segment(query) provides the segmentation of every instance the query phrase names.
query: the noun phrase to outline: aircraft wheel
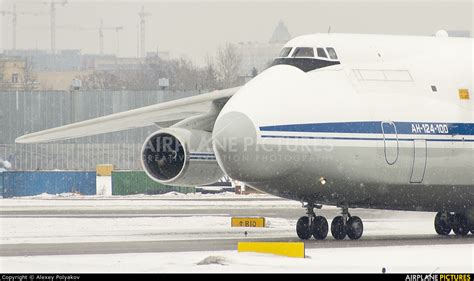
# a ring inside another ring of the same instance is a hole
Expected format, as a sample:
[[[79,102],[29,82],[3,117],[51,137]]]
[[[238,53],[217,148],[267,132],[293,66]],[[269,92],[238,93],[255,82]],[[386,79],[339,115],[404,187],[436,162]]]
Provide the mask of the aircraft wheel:
[[[312,233],[312,229],[310,229],[309,219],[307,216],[303,216],[305,217],[302,217],[297,221],[296,230],[298,237],[303,240],[307,240],[310,238],[311,238]]]
[[[468,221],[466,217],[462,214],[455,214],[453,217],[452,227],[455,234],[460,236],[464,236],[468,234],[469,230]]]
[[[325,217],[321,216],[316,216],[313,223],[313,234],[314,238],[318,240],[322,240],[326,238],[327,237],[329,226],[328,228],[328,223]]]
[[[363,224],[362,220],[358,217],[356,216],[354,216],[349,218],[346,225],[347,227],[347,233],[348,237],[352,240],[356,240],[360,238],[362,236],[363,232]]]
[[[331,224],[331,233],[333,237],[337,240],[343,240],[346,236],[346,229],[343,216],[336,216],[333,220]]]
[[[435,217],[434,224],[435,230],[437,234],[445,236],[449,235],[452,229],[452,228],[449,221],[450,221],[450,216],[452,216],[448,213],[446,213],[438,212],[436,216]]]

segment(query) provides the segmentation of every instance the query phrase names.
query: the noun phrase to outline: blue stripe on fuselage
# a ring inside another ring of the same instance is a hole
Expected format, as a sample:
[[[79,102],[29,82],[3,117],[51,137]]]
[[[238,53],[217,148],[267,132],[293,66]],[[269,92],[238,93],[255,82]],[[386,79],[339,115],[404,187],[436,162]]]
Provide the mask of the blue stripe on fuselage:
[[[348,122],[326,123],[304,124],[277,125],[273,126],[264,126],[260,127],[260,131],[265,132],[296,132],[319,133],[338,133],[361,134],[382,134],[382,121],[369,121],[367,122]],[[474,123],[468,123],[421,122],[394,122],[397,134],[420,135],[474,135]],[[387,131],[390,130],[390,125],[385,122],[384,129],[388,134],[393,134],[396,132]]]
[[[214,153],[207,153],[201,152],[203,153],[199,152],[191,152],[190,155],[197,156],[215,156]]]
[[[299,139],[322,140],[341,140],[374,141],[414,141],[414,138],[398,138],[400,139],[394,138],[375,138],[353,137],[327,137],[305,136],[298,136],[276,135],[262,135],[261,138],[280,139]],[[440,139],[434,138],[436,139],[426,139],[427,141],[440,142],[474,142],[474,139]]]

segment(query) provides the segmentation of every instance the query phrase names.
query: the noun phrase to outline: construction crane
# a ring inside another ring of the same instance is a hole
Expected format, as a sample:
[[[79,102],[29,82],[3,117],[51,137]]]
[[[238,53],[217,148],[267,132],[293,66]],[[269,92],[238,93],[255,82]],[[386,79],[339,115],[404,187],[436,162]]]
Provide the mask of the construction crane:
[[[82,31],[98,31],[99,39],[99,54],[102,55],[104,54],[104,31],[111,30],[116,32],[117,34],[117,57],[119,54],[119,32],[123,30],[123,26],[105,26],[103,25],[103,21],[101,19],[100,25],[97,27],[89,27],[74,25],[58,25],[56,28],[63,30]],[[23,26],[20,28],[24,29],[37,30],[46,29],[49,27],[43,26]]]
[[[67,4],[67,0],[51,0],[49,1],[50,7],[50,25],[51,45],[51,51],[53,54],[56,53],[56,5],[59,4],[63,6]]]
[[[1,10],[0,13],[4,18],[7,14],[12,16],[12,50],[16,50],[17,40],[17,19],[18,15],[28,15],[37,16],[46,15],[49,13],[37,12],[23,12],[25,11],[18,12],[16,7],[16,3],[14,3],[13,6],[13,10],[10,11],[6,10]]]
[[[142,58],[146,56],[146,29],[145,31],[146,25],[146,17],[151,16],[151,13],[146,13],[143,5],[141,8],[141,10],[138,14],[140,19],[140,57],[142,57]]]
[[[106,31],[111,30],[116,32],[117,34],[117,57],[119,54],[119,32],[123,30],[125,28],[122,26],[104,26],[103,21],[104,20],[101,20],[99,26],[95,27],[89,27],[74,25],[60,25],[56,27],[56,28],[64,30],[83,31],[98,31],[99,39],[99,54],[102,55],[104,54],[104,31]],[[44,29],[48,27],[34,26],[36,27],[24,27],[22,28],[29,29]]]
[[[99,29],[98,27],[99,35],[99,54],[102,55],[103,55],[103,51],[104,47],[103,45],[104,39],[103,31],[106,30],[112,30],[116,32],[117,36],[117,58],[119,55],[119,32],[123,30],[123,26],[119,26],[105,27],[103,25],[103,21],[101,18]]]
[[[74,26],[76,25],[70,26],[58,26],[58,28],[63,29],[82,31],[98,31],[99,39],[99,54],[102,55],[104,54],[104,31],[111,30],[116,32],[117,34],[117,57],[119,54],[119,32],[123,30],[123,26],[104,26],[102,18],[98,27],[92,27]]]
[[[13,6],[13,11],[6,11],[6,14],[11,14],[13,17],[13,49],[17,48],[16,47],[16,14],[23,14],[16,11],[16,4],[50,4],[50,13],[49,11],[50,19],[50,24],[51,46],[51,52],[54,54],[56,51],[56,5],[60,5],[63,6],[67,4],[69,0],[48,0],[46,1],[39,1],[35,2],[29,1],[16,1]],[[49,13],[26,13],[29,14],[39,14],[43,15]],[[6,15],[3,12],[2,15]]]

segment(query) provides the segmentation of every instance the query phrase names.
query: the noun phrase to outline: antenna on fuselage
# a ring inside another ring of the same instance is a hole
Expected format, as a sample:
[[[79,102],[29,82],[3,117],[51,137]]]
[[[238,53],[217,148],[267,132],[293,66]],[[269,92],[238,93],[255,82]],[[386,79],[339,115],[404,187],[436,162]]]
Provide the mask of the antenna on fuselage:
[[[331,30],[331,26],[329,26],[328,31],[327,33],[330,34]]]

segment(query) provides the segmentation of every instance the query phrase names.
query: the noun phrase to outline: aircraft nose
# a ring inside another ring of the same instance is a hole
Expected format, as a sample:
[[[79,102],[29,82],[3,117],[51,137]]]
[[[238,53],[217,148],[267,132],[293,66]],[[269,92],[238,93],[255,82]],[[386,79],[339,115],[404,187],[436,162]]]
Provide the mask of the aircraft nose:
[[[214,150],[218,163],[227,175],[236,180],[251,182],[266,180],[273,178],[276,170],[285,170],[284,164],[273,161],[271,157],[272,153],[258,141],[259,126],[272,124],[285,112],[298,112],[299,103],[288,103],[288,98],[295,95],[295,89],[298,89],[298,94],[304,94],[309,88],[305,73],[296,67],[285,65],[278,65],[269,68],[253,79],[240,89],[226,104],[216,120],[213,131]]]
[[[217,161],[226,174],[232,178],[239,180],[248,180],[252,178],[253,171],[249,170],[249,165],[255,164],[256,142],[257,135],[255,126],[251,119],[243,112],[235,111],[225,113],[219,117],[215,124],[213,132],[213,140],[214,150],[216,154]]]

